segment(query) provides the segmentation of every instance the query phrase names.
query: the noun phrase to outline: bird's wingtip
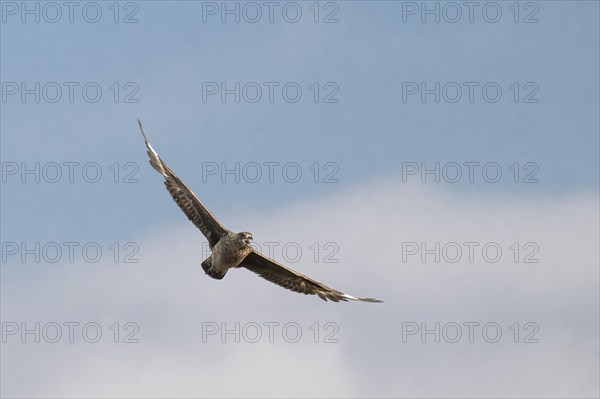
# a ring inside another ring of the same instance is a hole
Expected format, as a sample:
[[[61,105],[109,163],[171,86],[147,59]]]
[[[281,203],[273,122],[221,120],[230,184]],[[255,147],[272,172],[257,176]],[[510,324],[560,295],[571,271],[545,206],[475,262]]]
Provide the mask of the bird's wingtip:
[[[381,300],[373,298],[367,298],[355,297],[351,295],[345,294],[342,296],[347,300],[361,301],[366,302],[377,303],[381,303],[384,301],[382,300]]]
[[[139,118],[137,118],[138,125],[142,135],[146,143],[148,144],[148,140],[143,129],[143,128],[142,124]]]
[[[374,298],[360,298],[361,301],[375,303],[382,303],[385,301]]]

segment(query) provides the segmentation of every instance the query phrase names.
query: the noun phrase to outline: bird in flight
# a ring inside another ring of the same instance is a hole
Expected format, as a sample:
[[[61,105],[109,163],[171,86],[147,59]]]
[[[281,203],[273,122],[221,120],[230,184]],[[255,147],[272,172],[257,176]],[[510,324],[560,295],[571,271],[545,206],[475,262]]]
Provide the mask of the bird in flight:
[[[325,301],[330,300],[336,302],[348,300],[370,302],[383,302],[377,299],[356,297],[336,290],[276,262],[255,251],[251,245],[253,238],[251,233],[247,232],[234,233],[223,226],[216,218],[204,205],[193,192],[161,159],[149,142],[145,134],[141,123],[138,118],[138,124],[146,146],[151,166],[164,177],[166,187],[173,199],[188,218],[203,234],[207,238],[212,254],[201,263],[202,267],[206,274],[215,279],[222,279],[229,269],[243,267],[257,274],[267,280],[289,290],[308,295],[316,295]]]

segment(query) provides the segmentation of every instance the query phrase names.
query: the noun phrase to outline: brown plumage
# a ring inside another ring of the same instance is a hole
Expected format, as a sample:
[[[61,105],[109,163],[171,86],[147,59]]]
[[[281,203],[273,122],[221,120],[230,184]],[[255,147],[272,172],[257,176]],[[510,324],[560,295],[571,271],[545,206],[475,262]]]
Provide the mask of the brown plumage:
[[[355,297],[336,290],[282,265],[258,253],[250,245],[253,236],[249,232],[234,233],[224,227],[202,203],[189,187],[164,163],[150,144],[143,130],[142,125],[138,118],[139,127],[145,142],[151,166],[165,178],[165,185],[171,196],[191,222],[202,232],[207,239],[212,252],[211,256],[202,262],[202,267],[208,275],[216,279],[222,279],[227,271],[231,268],[244,267],[269,281],[289,290],[308,295],[316,295],[325,301],[330,300],[335,302],[351,300],[369,302],[383,302],[377,299]]]

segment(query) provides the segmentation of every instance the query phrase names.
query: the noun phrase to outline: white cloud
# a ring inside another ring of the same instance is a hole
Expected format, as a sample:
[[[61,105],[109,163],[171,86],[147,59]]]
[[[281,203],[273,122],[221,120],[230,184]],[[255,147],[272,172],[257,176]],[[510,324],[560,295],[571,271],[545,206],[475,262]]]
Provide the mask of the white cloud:
[[[2,315],[4,322],[96,321],[103,327],[103,339],[94,345],[77,338],[76,343],[20,343],[15,335],[2,345],[2,396],[60,396],[197,396],[412,396],[598,396],[598,195],[585,193],[553,198],[496,198],[472,192],[466,195],[436,187],[405,185],[394,179],[353,188],[327,198],[294,204],[265,215],[252,215],[236,220],[236,228],[252,231],[256,241],[298,242],[304,250],[301,261],[291,266],[349,294],[383,298],[385,304],[331,303],[288,292],[242,270],[231,271],[222,282],[208,279],[200,267],[203,237],[181,216],[169,229],[158,226],[151,234],[137,239],[140,247],[139,264],[87,264],[41,265],[3,264]],[[219,334],[202,343],[202,322],[234,323],[295,322],[302,328],[303,338],[293,345],[276,333],[274,343],[262,339],[257,343],[221,341]],[[402,262],[402,242],[432,243],[495,242],[504,250],[499,263],[486,262],[476,250],[476,262],[433,262],[431,255],[424,264],[415,255]],[[479,329],[472,344],[467,341],[466,328],[459,343],[420,341],[418,334],[402,342],[402,322],[433,323],[496,322],[502,327],[502,339],[496,343],[485,342]],[[339,244],[338,264],[314,263],[308,247],[314,242],[331,242]],[[137,344],[112,343],[111,323],[133,321],[140,326]],[[529,263],[513,262],[512,243],[537,243],[539,263]],[[328,331],[322,329],[326,321],[336,322],[338,343],[314,343],[312,326],[319,321],[320,342]],[[536,322],[538,343],[523,343],[525,322]],[[517,344],[510,326],[519,323],[520,333]]]

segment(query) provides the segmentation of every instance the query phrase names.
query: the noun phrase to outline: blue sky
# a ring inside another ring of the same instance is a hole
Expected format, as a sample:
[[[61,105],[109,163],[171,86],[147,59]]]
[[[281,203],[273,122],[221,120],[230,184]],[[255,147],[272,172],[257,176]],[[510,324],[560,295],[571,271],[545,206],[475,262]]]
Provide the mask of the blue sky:
[[[276,3],[271,23],[264,3],[227,2],[227,7],[240,7],[240,23],[230,14],[221,19],[222,2],[144,1],[118,3],[118,17],[113,2],[77,3],[71,23],[64,5],[56,23],[49,22],[56,9],[39,2],[27,2],[29,9],[39,8],[40,23],[21,9],[25,3],[1,1],[0,64],[1,75],[2,243],[98,242],[108,255],[111,242],[138,244],[140,266],[102,260],[96,265],[82,260],[32,263],[12,254],[2,261],[2,320],[129,319],[139,321],[148,346],[162,352],[163,365],[145,370],[139,354],[144,341],[131,351],[113,348],[122,365],[137,365],[137,381],[167,373],[166,365],[184,364],[183,354],[217,350],[243,370],[257,349],[245,347],[239,356],[230,345],[209,346],[180,335],[175,339],[159,326],[189,320],[241,320],[336,320],[347,341],[326,350],[306,344],[303,348],[333,365],[345,365],[334,378],[297,393],[306,396],[434,396],[450,392],[457,396],[532,395],[598,396],[598,360],[585,357],[598,350],[598,278],[599,96],[599,5],[595,1],[480,2],[470,23],[465,3],[426,2],[440,10],[440,21],[422,13],[423,2],[361,1]],[[336,308],[268,286],[255,278],[210,281],[198,272],[203,238],[173,204],[156,173],[149,167],[135,118],[140,118],[157,152],[231,230],[252,230],[257,241],[272,241],[337,242],[342,263],[328,268],[310,262],[309,249],[294,267],[357,295],[383,296],[387,303],[375,310],[349,304]],[[544,320],[547,339],[536,346],[530,369],[540,362],[567,365],[574,357],[584,369],[578,377],[549,366],[525,381],[512,374],[513,389],[502,391],[494,370],[532,355],[514,346],[494,366],[470,369],[452,377],[444,367],[467,355],[476,366],[490,356],[502,357],[501,347],[480,345],[435,349],[422,344],[401,345],[388,332],[398,330],[407,313],[414,320]],[[541,263],[532,269],[487,263],[484,271],[467,262],[451,273],[434,263],[390,265],[389,251],[401,242],[496,240],[507,248],[515,241],[539,243]],[[25,388],[13,374],[3,394],[14,396],[87,394],[116,396],[144,394],[143,384],[115,384],[115,391],[102,391],[93,381],[115,382],[115,375],[98,374],[86,344],[63,347],[67,355],[90,366],[53,376],[39,370],[27,377],[40,390]],[[46,346],[4,343],[3,381],[18,356],[45,364],[58,355]],[[410,367],[392,359],[398,352],[414,360],[430,355],[441,366],[402,386],[388,380],[399,373],[410,374]],[[186,395],[218,394],[219,372],[212,377],[215,387],[203,391],[174,377],[153,391]],[[288,355],[302,358],[302,352],[281,344],[264,346],[266,370]],[[234,312],[228,299],[211,308],[210,299],[230,289],[242,298],[255,288],[262,291]],[[278,395],[282,385],[267,391],[249,381],[222,396]],[[564,324],[591,325],[570,357],[564,338],[577,334]],[[207,88],[235,87],[240,84],[240,101],[207,93]],[[573,319],[551,312],[573,294]],[[438,184],[430,173],[422,184],[420,170],[437,165],[445,172]],[[439,82],[439,97],[406,94],[409,89],[435,88]],[[391,350],[381,366],[373,356],[381,350],[375,340]],[[162,292],[142,265],[169,284]],[[40,182],[31,174],[21,177],[22,168],[33,169],[39,162]],[[39,81],[39,103],[32,93],[21,97],[23,86],[33,89]],[[233,168],[239,163],[239,175],[219,176],[221,168]],[[263,16],[255,23],[246,22],[258,6]],[[448,22],[457,4],[462,14],[456,23]],[[483,382],[471,388],[467,382],[479,372]],[[90,293],[85,306],[73,305],[83,293]],[[103,93],[96,103],[88,100],[98,86]],[[105,299],[101,286],[123,301]],[[178,262],[168,266],[174,275],[163,274],[171,255]],[[466,294],[474,285],[482,297],[475,299]],[[297,87],[303,92],[296,103],[289,100]],[[304,368],[295,371],[313,379],[316,373]],[[355,377],[377,371],[372,382]],[[76,376],[86,384],[69,386],[67,381]],[[514,302],[503,302],[506,292],[516,292]],[[468,165],[474,165],[473,183],[467,181]],[[68,182],[68,164],[74,162],[74,178]],[[276,169],[272,182],[267,179],[269,163]],[[449,183],[458,165],[463,177]],[[373,331],[372,325],[389,326],[386,333]],[[57,164],[63,177],[51,183]],[[363,254],[373,271],[364,274]],[[263,174],[252,183],[257,164]],[[170,392],[169,381],[184,388]],[[99,22],[87,22],[100,9]],[[68,97],[68,85],[74,87],[72,103]],[[273,102],[268,101],[268,87],[273,87]],[[102,176],[94,183],[94,172],[100,168]],[[555,386],[542,386],[548,379],[557,381]],[[256,86],[263,94],[254,102]],[[52,291],[39,292],[52,282]],[[447,300],[439,307],[436,295]]]
[[[266,18],[256,23],[221,23],[218,15],[208,15],[202,24],[202,2],[139,2],[136,13],[137,23],[113,23],[114,13],[104,2],[104,17],[96,24],[88,23],[75,11],[73,24],[65,18],[56,23],[19,23],[20,14],[4,16],[2,70],[4,82],[58,82],[65,92],[57,103],[34,103],[31,94],[23,105],[18,94],[8,96],[3,106],[3,130],[2,159],[8,161],[74,161],[137,162],[141,184],[130,187],[90,187],[94,201],[56,208],[54,224],[74,212],[89,219],[88,206],[113,203],[112,219],[95,213],[94,228],[114,234],[113,224],[127,219],[133,210],[120,206],[123,195],[138,200],[149,194],[148,173],[135,129],[135,117],[140,117],[162,155],[193,184],[202,162],[299,162],[305,169],[315,162],[337,164],[341,184],[256,184],[260,187],[244,191],[245,205],[261,208],[333,192],[336,188],[401,173],[403,163],[498,162],[506,177],[512,164],[537,163],[539,184],[512,184],[508,178],[476,188],[487,192],[508,191],[512,195],[539,195],[548,191],[556,195],[573,190],[596,190],[598,186],[598,103],[598,49],[596,16],[593,1],[566,7],[562,2],[547,2],[534,14],[543,18],[537,23],[514,23],[514,12],[505,4],[501,21],[489,24],[476,12],[472,24],[465,18],[456,23],[424,23],[410,14],[402,24],[402,5],[389,2],[344,2],[342,7],[320,10],[325,15],[334,11],[339,23],[313,23],[314,13],[305,3],[304,17],[296,24],[287,23],[277,12],[271,25]],[[201,101],[204,82],[225,82],[230,86],[258,81],[265,92],[260,102],[234,102],[232,95],[222,104],[217,95]],[[442,86],[452,81],[463,89],[461,101],[435,103],[431,94],[423,104],[417,94],[402,102],[402,82]],[[33,208],[36,190],[57,190],[47,200],[67,201],[81,186],[40,187],[17,184],[2,197],[8,206],[17,198]],[[297,82],[303,89],[303,98],[295,104],[286,102],[279,91],[269,104],[264,82]],[[208,182],[209,202],[235,207],[238,185]],[[318,82],[324,97],[324,85],[332,81],[340,90],[333,96],[339,103],[314,103],[313,82]],[[104,93],[98,103],[87,103],[79,89],[88,82],[98,82]],[[498,103],[489,103],[482,97],[481,88],[491,81],[504,90]],[[65,82],[78,82],[74,102],[69,104]],[[476,84],[473,104],[468,101],[466,81]],[[472,184],[449,184],[451,189],[473,190]],[[121,103],[134,88],[139,90],[132,97],[137,103]],[[114,103],[114,81],[120,88],[120,103]],[[537,87],[532,103],[521,102]],[[515,81],[519,87],[519,102],[514,103]],[[136,10],[122,6],[121,15]],[[45,144],[32,147],[32,141]],[[22,189],[30,195],[16,194]]]

